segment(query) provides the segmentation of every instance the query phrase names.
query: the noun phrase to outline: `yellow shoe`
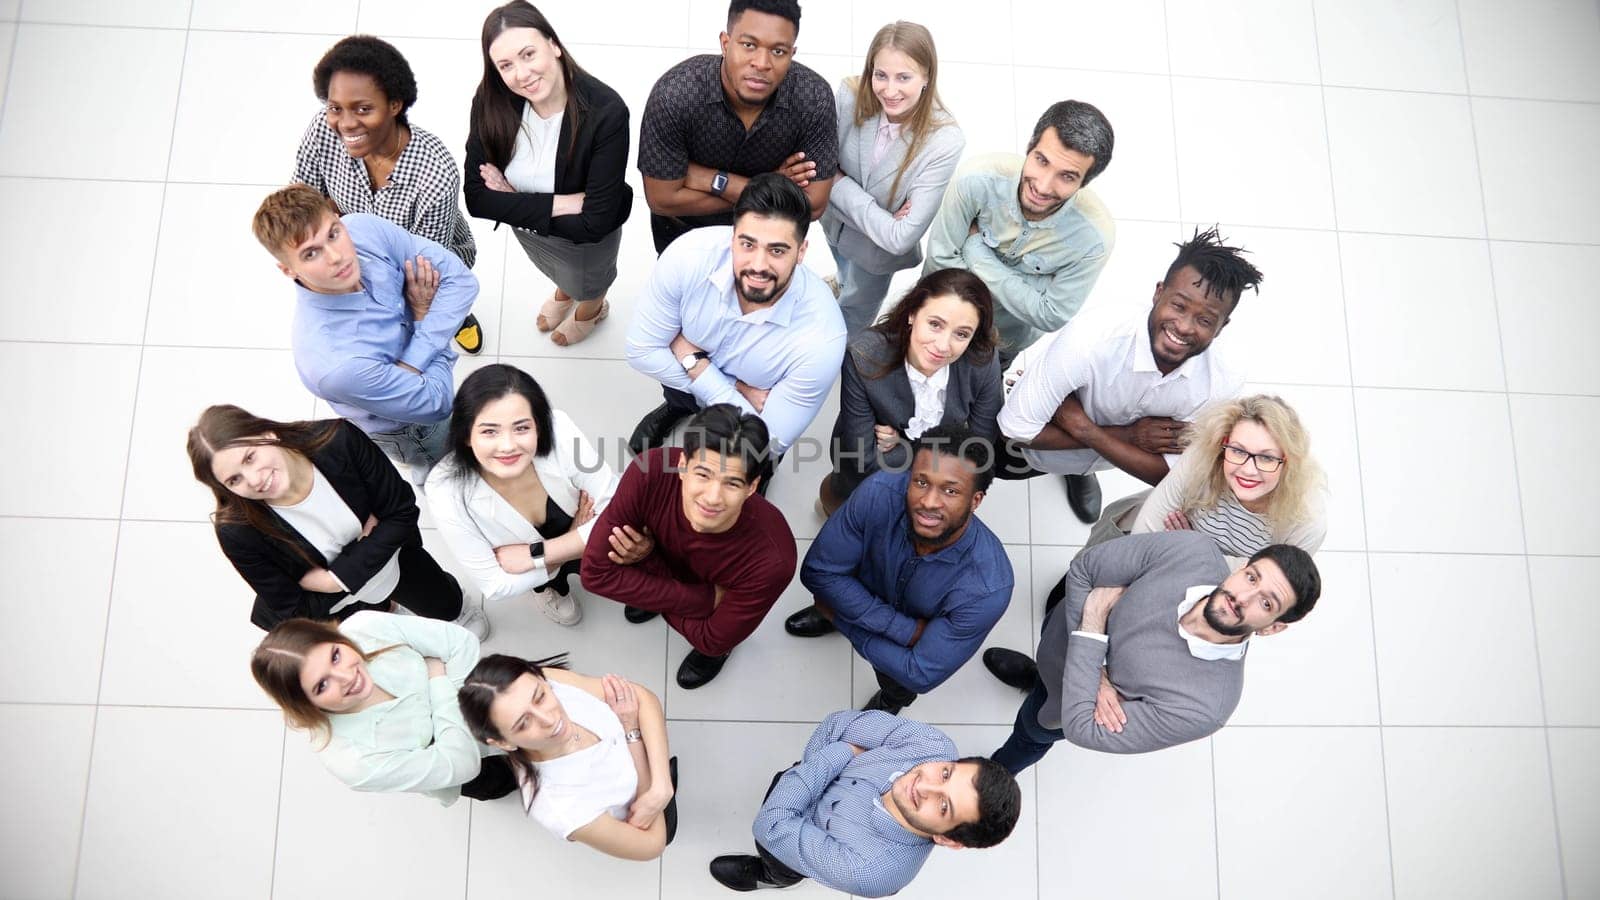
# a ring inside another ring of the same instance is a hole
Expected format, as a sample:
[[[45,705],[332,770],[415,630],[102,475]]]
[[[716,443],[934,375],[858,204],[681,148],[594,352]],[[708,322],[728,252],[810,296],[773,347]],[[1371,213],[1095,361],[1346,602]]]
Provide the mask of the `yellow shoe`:
[[[483,335],[481,326],[475,315],[469,314],[463,322],[455,335],[455,341],[462,351],[470,355],[476,355],[481,352],[483,345]]]

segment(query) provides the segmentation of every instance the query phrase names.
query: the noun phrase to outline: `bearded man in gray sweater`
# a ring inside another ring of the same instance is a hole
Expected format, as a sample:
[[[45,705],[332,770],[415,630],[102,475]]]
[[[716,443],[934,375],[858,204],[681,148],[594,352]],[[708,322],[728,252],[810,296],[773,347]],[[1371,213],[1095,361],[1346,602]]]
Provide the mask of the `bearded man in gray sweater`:
[[[1056,590],[1066,595],[1044,620],[1036,670],[1031,673],[1030,693],[1019,710],[1013,733],[992,757],[1015,775],[1035,763],[1062,738],[1085,748],[1116,753],[1149,752],[1205,737],[1222,728],[1236,707],[1242,691],[1244,660],[1250,638],[1278,633],[1311,612],[1321,592],[1320,576],[1308,553],[1290,545],[1269,545],[1232,573],[1212,538],[1190,530],[1126,536],[1088,549],[1076,557]]]

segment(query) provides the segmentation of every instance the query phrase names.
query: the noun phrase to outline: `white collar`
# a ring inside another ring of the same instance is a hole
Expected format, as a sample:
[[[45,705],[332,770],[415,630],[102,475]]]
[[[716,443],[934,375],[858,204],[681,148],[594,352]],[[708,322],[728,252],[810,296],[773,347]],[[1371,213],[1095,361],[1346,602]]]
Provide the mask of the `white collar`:
[[[903,364],[910,382],[913,386],[923,385],[936,391],[945,389],[949,379],[949,365],[942,366],[931,376],[925,376],[908,361]]]
[[[1177,627],[1179,635],[1185,640],[1192,656],[1198,659],[1210,661],[1242,659],[1246,653],[1249,637],[1238,643],[1220,644],[1211,642],[1192,634],[1182,626],[1182,618],[1196,605],[1212,593],[1216,586],[1199,585],[1188,588],[1184,599],[1177,608],[1179,622]]]

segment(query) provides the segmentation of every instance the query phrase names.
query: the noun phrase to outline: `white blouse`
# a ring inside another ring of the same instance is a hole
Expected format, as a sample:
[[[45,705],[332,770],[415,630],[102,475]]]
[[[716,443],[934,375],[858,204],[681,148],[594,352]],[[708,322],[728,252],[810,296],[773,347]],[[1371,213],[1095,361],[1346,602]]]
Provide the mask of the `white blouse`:
[[[297,504],[285,506],[273,506],[273,510],[332,564],[346,547],[361,539],[363,524],[317,468],[312,466],[312,485],[307,497]],[[368,580],[361,590],[344,598],[331,609],[334,614],[353,604],[375,605],[384,602],[397,586],[400,576],[397,549],[383,567]]]
[[[945,410],[946,393],[949,377],[949,365],[942,366],[931,376],[925,376],[908,361],[904,365],[914,400],[914,414],[907,424],[906,435],[913,441],[919,438],[923,432],[940,424]]]
[[[548,119],[541,118],[530,103],[525,103],[511,158],[504,171],[505,179],[518,191],[524,193],[554,193],[555,164],[564,109]]]
[[[555,834],[569,841],[573,832],[607,813],[619,820],[625,820],[638,788],[637,771],[624,736],[621,721],[606,703],[581,688],[552,680],[547,682],[564,708],[569,720],[595,733],[600,740],[594,745],[552,760],[538,763],[539,787],[529,810],[530,817]],[[529,787],[524,782],[523,793],[525,804]]]

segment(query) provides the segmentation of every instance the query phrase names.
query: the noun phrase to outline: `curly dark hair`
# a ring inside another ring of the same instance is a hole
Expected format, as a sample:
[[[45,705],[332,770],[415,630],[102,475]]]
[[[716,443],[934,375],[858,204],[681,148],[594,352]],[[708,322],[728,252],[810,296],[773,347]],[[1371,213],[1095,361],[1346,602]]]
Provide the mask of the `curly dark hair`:
[[[329,83],[336,72],[344,71],[367,75],[372,78],[388,100],[401,102],[401,109],[396,118],[400,124],[409,127],[406,112],[417,100],[418,90],[413,71],[403,56],[392,44],[370,35],[353,35],[340,40],[327,51],[314,67],[313,82],[315,96],[325,103],[328,99]]]

